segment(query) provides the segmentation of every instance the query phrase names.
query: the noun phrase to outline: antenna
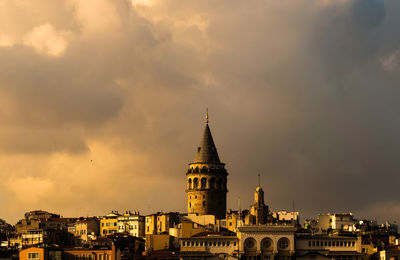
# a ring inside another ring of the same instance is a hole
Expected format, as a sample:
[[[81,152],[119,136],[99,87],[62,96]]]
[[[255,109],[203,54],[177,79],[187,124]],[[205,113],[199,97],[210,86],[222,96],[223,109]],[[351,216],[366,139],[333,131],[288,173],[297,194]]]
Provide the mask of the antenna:
[[[258,177],[259,185],[257,185],[261,187],[261,177],[260,176],[262,175],[258,174]]]
[[[241,206],[240,195],[238,198],[238,207],[239,215],[239,219],[236,219],[236,227],[237,229],[240,225],[241,227]]]
[[[293,205],[292,212],[293,225],[295,225],[295,200],[293,200],[293,204],[292,207]]]

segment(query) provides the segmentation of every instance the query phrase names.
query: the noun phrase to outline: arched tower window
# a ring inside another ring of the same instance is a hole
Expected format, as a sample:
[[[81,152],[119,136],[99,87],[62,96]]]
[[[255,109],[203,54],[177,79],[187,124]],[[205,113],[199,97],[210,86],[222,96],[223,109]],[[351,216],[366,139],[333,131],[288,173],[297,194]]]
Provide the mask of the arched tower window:
[[[222,187],[222,183],[221,179],[218,179],[217,182],[217,188],[219,191]]]
[[[193,183],[193,188],[196,189],[198,188],[198,178],[194,178]]]
[[[210,177],[209,185],[210,190],[211,189],[215,189],[215,178],[213,177],[211,179]]]
[[[188,189],[192,189],[193,188],[192,185],[192,180],[190,177],[188,180]]]
[[[207,180],[204,176],[202,179],[201,177],[201,189],[205,189],[207,184]]]

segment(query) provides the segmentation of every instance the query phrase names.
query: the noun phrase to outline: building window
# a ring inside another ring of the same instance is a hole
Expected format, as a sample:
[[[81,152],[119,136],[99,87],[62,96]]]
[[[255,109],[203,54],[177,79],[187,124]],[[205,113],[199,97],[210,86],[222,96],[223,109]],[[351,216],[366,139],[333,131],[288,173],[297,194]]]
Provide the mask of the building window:
[[[286,238],[281,238],[280,240],[279,238],[278,244],[278,248],[282,250],[284,250],[288,248],[289,246],[289,240]]]
[[[28,259],[40,259],[40,253],[28,253]]]
[[[209,187],[210,189],[214,189],[215,187],[215,179],[213,176],[211,179],[210,177],[209,183]]]
[[[205,178],[201,178],[201,189],[205,189],[206,187],[207,179]]]

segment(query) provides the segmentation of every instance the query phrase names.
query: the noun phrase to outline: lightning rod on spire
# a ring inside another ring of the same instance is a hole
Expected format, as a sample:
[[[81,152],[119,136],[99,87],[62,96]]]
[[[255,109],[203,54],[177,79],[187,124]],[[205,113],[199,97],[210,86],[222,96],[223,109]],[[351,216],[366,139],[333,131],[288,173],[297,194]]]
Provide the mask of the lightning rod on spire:
[[[206,110],[206,119],[205,121],[208,125],[209,121],[208,109],[208,107]]]

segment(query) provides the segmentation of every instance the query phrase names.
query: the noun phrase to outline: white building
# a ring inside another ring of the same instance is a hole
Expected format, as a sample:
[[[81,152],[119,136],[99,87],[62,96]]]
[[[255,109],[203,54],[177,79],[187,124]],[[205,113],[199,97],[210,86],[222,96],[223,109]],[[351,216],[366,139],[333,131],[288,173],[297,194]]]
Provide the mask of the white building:
[[[179,238],[180,248],[179,256],[181,260],[204,259],[213,259],[217,260],[221,259],[225,259],[229,260],[238,259],[237,255],[238,251],[238,238],[233,235],[218,233],[203,232],[188,238]]]
[[[353,217],[352,213],[336,213],[332,214],[328,213],[329,214],[319,214],[318,216],[317,223],[318,233],[326,233],[329,229],[333,230],[342,231],[352,232],[356,231],[356,225],[357,221]]]
[[[306,259],[319,260],[326,259],[355,260],[362,259],[362,243],[361,236],[339,236],[317,235],[298,235],[296,238],[295,248],[296,252],[296,259]]]
[[[279,221],[284,221],[286,222],[293,221],[298,224],[299,224],[300,218],[300,214],[298,211],[290,212],[289,212],[285,210],[281,210],[283,211],[273,212],[272,211],[272,216],[273,218],[278,220]]]
[[[118,217],[118,232],[121,233],[126,232],[133,236],[143,238],[145,237],[145,217],[139,215],[139,212],[136,212],[126,211],[123,215]]]

